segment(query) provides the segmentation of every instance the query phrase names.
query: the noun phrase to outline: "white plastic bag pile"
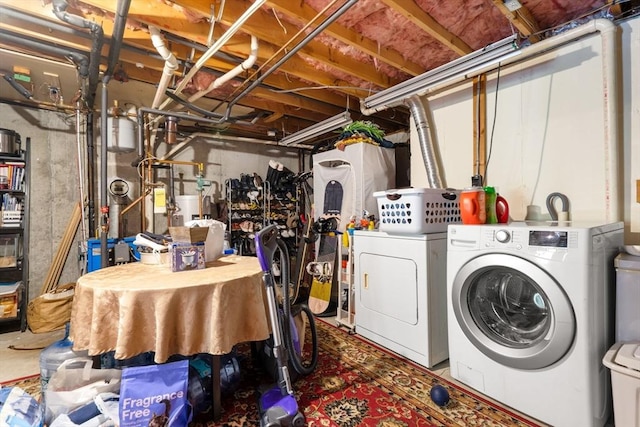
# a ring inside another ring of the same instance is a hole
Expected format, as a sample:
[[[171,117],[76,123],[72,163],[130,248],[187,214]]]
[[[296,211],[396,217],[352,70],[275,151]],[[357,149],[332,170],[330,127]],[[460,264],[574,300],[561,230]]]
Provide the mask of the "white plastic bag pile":
[[[42,415],[40,407],[37,401],[22,389],[18,387],[0,387],[0,426],[5,427],[40,427],[42,424]]]
[[[118,426],[118,397],[120,390],[120,379],[123,371],[116,369],[92,369],[93,359],[89,357],[82,357],[67,360],[61,364],[51,377],[44,391],[44,402],[46,410],[44,417],[45,423],[51,427],[65,427],[80,426],[84,427],[111,426]]]

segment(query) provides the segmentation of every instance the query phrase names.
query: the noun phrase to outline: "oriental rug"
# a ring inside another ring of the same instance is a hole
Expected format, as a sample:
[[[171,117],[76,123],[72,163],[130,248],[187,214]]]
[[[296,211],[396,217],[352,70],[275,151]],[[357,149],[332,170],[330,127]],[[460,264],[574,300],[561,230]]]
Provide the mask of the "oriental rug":
[[[339,427],[372,426],[380,427],[445,426],[519,427],[539,425],[508,408],[499,405],[391,352],[379,347],[360,337],[318,319],[317,324],[319,347],[319,359],[317,369],[307,377],[298,377],[294,383],[295,394],[308,426]],[[269,384],[270,379],[249,354],[239,354],[240,366],[240,381],[222,397],[222,418],[216,423],[203,419],[192,423],[191,427],[236,426],[259,426],[258,384]],[[446,388],[450,396],[450,401],[444,408],[437,405],[430,399],[430,389],[439,384]],[[19,386],[35,397],[39,397],[39,379],[37,376],[19,380],[10,384]]]

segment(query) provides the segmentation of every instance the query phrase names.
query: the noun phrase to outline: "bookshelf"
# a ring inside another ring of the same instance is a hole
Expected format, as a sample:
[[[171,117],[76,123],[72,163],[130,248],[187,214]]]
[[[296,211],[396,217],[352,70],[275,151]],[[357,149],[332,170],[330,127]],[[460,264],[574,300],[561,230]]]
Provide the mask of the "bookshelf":
[[[0,216],[0,332],[21,331],[26,330],[27,324],[26,312],[28,300],[28,273],[29,187],[29,156],[30,138],[26,138],[25,144],[15,153],[0,153],[0,199],[1,203]]]

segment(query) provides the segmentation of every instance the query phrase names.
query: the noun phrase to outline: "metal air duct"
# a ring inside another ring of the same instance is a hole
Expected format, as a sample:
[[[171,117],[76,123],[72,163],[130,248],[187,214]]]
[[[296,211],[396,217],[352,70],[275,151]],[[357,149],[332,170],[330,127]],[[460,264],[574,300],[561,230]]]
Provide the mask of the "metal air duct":
[[[424,105],[427,101],[421,99],[418,95],[408,97],[404,102],[409,108],[414,119],[418,135],[421,151],[425,165],[429,187],[432,188],[445,188],[444,181],[441,176],[438,164],[434,146],[431,136],[429,122],[427,112]]]

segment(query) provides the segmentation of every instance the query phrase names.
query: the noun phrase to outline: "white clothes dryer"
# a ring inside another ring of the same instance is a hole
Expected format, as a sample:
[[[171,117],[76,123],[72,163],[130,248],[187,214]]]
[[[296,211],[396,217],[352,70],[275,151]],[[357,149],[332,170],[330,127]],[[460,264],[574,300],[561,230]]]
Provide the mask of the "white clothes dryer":
[[[355,322],[355,332],[419,364],[429,368],[447,359],[446,262],[446,233],[415,234],[409,235],[392,234],[379,231],[356,230],[354,234],[355,290],[356,303]]]
[[[613,341],[614,311],[614,275],[613,260],[623,242],[623,224],[535,223],[516,222],[509,224],[481,225],[450,225],[448,229],[447,260],[448,326],[450,372],[453,378],[506,405],[556,427],[604,426],[611,412],[611,400],[608,371],[600,362]]]

